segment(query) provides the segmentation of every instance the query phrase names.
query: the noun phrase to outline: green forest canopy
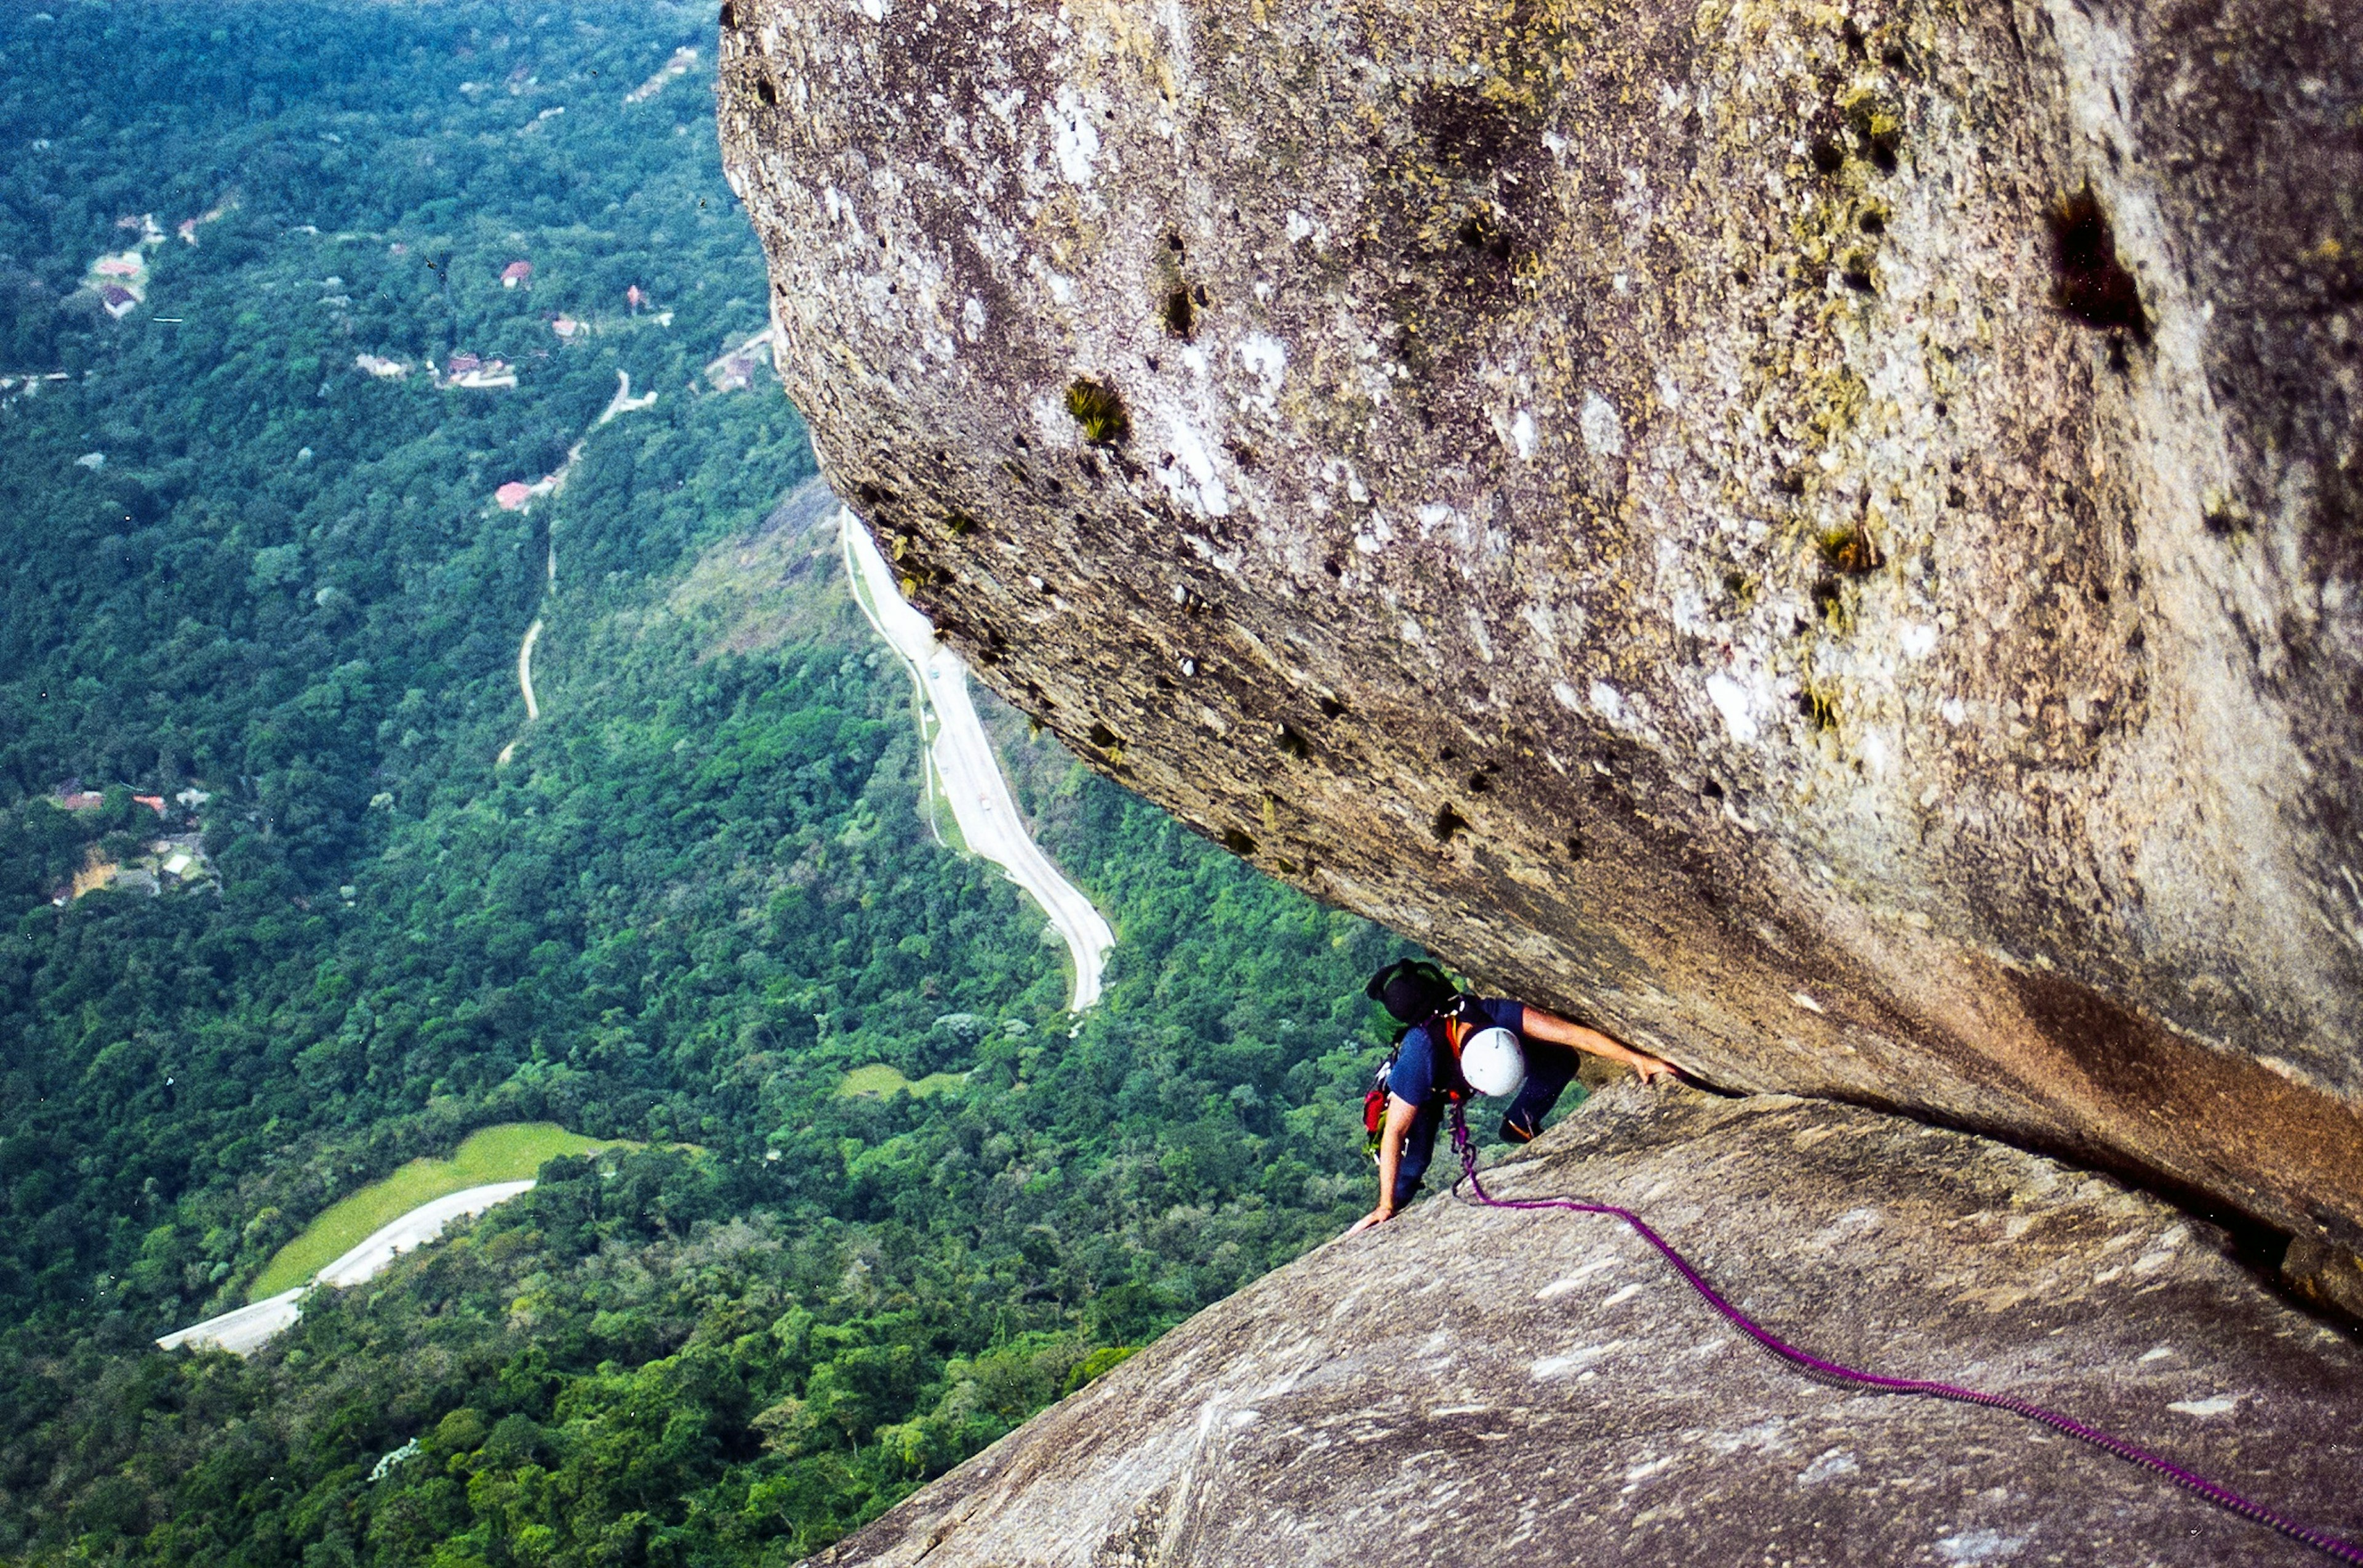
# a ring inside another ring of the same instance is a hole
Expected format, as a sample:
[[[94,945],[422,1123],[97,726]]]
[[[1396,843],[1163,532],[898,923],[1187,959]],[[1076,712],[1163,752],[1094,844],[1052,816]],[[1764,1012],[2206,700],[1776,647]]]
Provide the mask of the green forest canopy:
[[[762,261],[720,179],[710,116],[711,17],[704,7],[550,8],[467,3],[53,7],[0,15],[0,506],[16,565],[0,593],[0,1554],[28,1562],[421,1564],[786,1562],[841,1534],[1176,1321],[1342,1226],[1368,1195],[1351,1105],[1378,1041],[1358,984],[1397,942],[1271,883],[1007,726],[1024,806],[1119,932],[1103,1005],[1074,1025],[1038,910],[924,833],[907,684],[835,584],[832,542],[784,498],[812,470],[800,425],[764,374],[737,391],[706,366],[766,322]],[[152,1336],[241,1300],[274,1251],[338,1198],[488,1124],[538,1119],[649,1148],[549,1162],[537,1189],[362,1289],[315,1300],[298,1328],[253,1361],[153,1351]],[[192,838],[211,874],[52,902],[93,857],[129,865],[160,832]],[[86,285],[96,257],[139,251],[146,297],[116,318]],[[538,617],[539,722],[527,724],[514,674],[519,636]],[[514,388],[440,386],[457,353],[507,361]],[[877,1067],[942,1093],[843,1095],[847,1073]],[[621,370],[658,401],[599,426]],[[564,487],[509,511],[493,493],[560,470]],[[634,102],[627,95],[687,47],[697,66]],[[102,794],[91,810],[49,803],[74,783]]]

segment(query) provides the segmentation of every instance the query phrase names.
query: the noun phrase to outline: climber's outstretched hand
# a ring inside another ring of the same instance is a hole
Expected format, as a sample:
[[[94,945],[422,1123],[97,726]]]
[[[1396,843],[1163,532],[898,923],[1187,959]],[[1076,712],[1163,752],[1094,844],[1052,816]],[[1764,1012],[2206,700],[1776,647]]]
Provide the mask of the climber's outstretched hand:
[[[1534,1038],[1560,1044],[1623,1065],[1638,1075],[1646,1084],[1679,1079],[1679,1071],[1673,1064],[1626,1045],[1590,1027],[1568,1020],[1537,1006],[1525,1006],[1521,1031]]]
[[[1351,1235],[1383,1223],[1393,1217],[1395,1210],[1390,1207],[1382,1206],[1374,1209],[1356,1222],[1345,1234]]]
[[[1681,1081],[1679,1070],[1671,1063],[1646,1053],[1633,1051],[1626,1063],[1647,1084]]]

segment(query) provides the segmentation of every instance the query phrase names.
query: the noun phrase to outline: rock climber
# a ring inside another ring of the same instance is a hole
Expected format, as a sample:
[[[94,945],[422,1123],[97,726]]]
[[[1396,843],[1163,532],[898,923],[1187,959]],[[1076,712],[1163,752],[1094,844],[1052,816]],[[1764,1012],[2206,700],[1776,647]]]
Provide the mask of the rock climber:
[[[1464,995],[1434,962],[1404,960],[1373,974],[1365,991],[1406,1029],[1384,1074],[1383,1123],[1378,1128],[1379,1205],[1352,1227],[1348,1235],[1389,1220],[1419,1192],[1450,1099],[1472,1092],[1514,1095],[1498,1130],[1503,1140],[1519,1144],[1532,1140],[1578,1068],[1581,1052],[1629,1066],[1646,1084],[1677,1073],[1671,1063],[1623,1045],[1601,1032],[1514,1000]]]

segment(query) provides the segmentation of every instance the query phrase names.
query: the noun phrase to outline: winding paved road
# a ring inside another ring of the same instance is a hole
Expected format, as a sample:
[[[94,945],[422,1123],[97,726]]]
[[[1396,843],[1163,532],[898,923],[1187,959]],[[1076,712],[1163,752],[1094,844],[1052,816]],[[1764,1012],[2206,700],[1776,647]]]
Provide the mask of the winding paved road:
[[[930,622],[901,596],[891,570],[865,527],[845,507],[838,517],[849,581],[867,617],[918,677],[927,705],[939,721],[928,754],[969,849],[995,862],[1042,907],[1071,954],[1076,977],[1069,1011],[1082,1013],[1098,1001],[1106,952],[1115,944],[1112,929],[1088,898],[1061,874],[1031,838],[971,699],[965,666],[955,652],[937,642]]]
[[[437,1240],[455,1219],[472,1217],[536,1185],[530,1179],[472,1187],[432,1200],[383,1227],[321,1270],[306,1284],[169,1334],[156,1340],[161,1348],[219,1349],[242,1356],[250,1354],[300,1318],[300,1298],[314,1286],[341,1288],[363,1283],[384,1270],[398,1255]]]

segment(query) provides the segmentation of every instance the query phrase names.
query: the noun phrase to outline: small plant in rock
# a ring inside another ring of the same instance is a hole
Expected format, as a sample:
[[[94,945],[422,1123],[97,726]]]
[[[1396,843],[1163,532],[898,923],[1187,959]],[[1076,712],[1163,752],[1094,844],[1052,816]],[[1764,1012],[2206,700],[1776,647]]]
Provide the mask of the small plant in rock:
[[[1125,442],[1130,436],[1130,418],[1119,395],[1112,387],[1087,378],[1078,378],[1068,389],[1066,401],[1070,414],[1081,427],[1086,440],[1095,445],[1111,446]]]
[[[1823,560],[1832,568],[1847,575],[1863,575],[1884,564],[1884,558],[1867,531],[1858,527],[1847,527],[1831,530],[1822,535],[1818,542]]]

